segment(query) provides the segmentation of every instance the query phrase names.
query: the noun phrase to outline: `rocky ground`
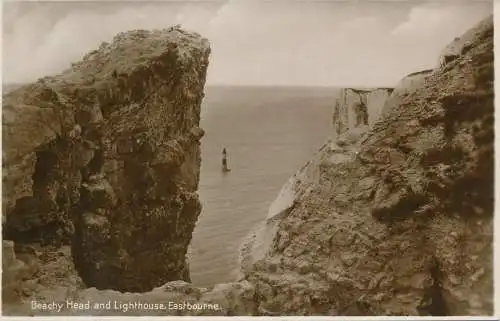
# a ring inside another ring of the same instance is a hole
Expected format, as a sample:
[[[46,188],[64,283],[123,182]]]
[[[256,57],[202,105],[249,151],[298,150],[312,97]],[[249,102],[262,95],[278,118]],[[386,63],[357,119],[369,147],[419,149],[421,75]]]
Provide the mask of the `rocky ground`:
[[[177,28],[167,30],[147,31],[137,30],[117,35],[111,43],[104,43],[58,76],[42,78],[35,83],[13,90],[4,96],[3,115],[3,160],[4,238],[15,242],[16,252],[28,251],[40,260],[39,252],[58,257],[60,247],[72,247],[60,253],[70,254],[68,260],[74,262],[73,273],[64,270],[61,277],[71,274],[79,275],[87,286],[126,291],[147,291],[168,281],[181,280],[190,281],[186,253],[201,206],[197,193],[201,160],[199,142],[204,133],[199,126],[201,105],[210,49],[207,40]]]
[[[78,253],[88,253],[88,262],[102,262],[106,266],[112,258],[131,257],[121,265],[132,280],[154,279],[138,293],[134,282],[121,284],[99,278],[110,275],[110,270],[81,264],[82,257],[68,255],[69,247],[64,245],[65,235],[72,234],[70,227],[42,247],[38,247],[14,234],[10,234],[16,243],[16,253],[12,252],[13,243],[4,244],[4,257],[13,262],[4,274],[4,314],[156,315],[489,315],[493,313],[493,160],[494,125],[493,82],[493,21],[489,18],[465,34],[453,47],[458,53],[441,60],[437,68],[408,76],[391,92],[384,105],[372,112],[366,100],[360,99],[343,110],[350,122],[334,121],[337,136],[322,147],[315,157],[288,182],[271,209],[268,218],[243,247],[243,265],[241,281],[199,289],[184,281],[164,283],[173,277],[184,278],[179,269],[156,270],[143,266],[152,264],[148,250],[157,250],[159,232],[185,226],[185,237],[196,221],[197,206],[187,214],[172,208],[164,213],[176,212],[176,223],[158,224],[158,234],[127,235],[135,243],[148,242],[149,248],[130,244],[117,246],[104,238],[94,243],[95,237],[106,235],[100,227],[107,226],[119,233],[143,220],[147,210],[133,217],[120,210],[114,214],[104,205],[104,212],[90,204],[116,204],[116,199],[138,197],[125,191],[148,191],[138,187],[138,181],[123,181],[124,172],[117,176],[103,169],[103,175],[80,184],[86,208],[92,214],[76,213],[85,220],[75,220],[75,230],[82,226],[99,227],[72,238]],[[18,199],[22,195],[36,194],[25,175],[15,175],[23,168],[30,168],[26,155],[9,156],[7,182],[17,188],[3,197]],[[119,302],[116,309],[71,309],[34,311],[28,307],[32,299],[51,300],[71,299],[80,302]],[[175,132],[182,137],[189,131],[196,137],[198,107],[180,108],[166,109],[164,116],[178,115],[175,123],[185,124]],[[162,101],[152,99],[145,113],[119,113],[114,119],[111,112],[102,111],[103,119],[110,119],[110,134],[125,126],[121,119],[141,123]],[[199,309],[146,307],[125,310],[121,304],[126,302],[200,304]],[[194,191],[197,179],[189,175],[189,170],[199,170],[199,158],[191,156],[184,170],[185,190]],[[187,106],[198,106],[202,84],[201,78],[194,77],[197,89],[178,91],[178,104],[190,97],[197,102]],[[39,124],[40,140],[21,150],[28,151],[55,138]],[[122,249],[129,256],[95,250],[94,244],[111,244],[110,249]],[[14,123],[19,109],[4,106],[4,115]],[[10,98],[11,105],[31,96],[19,90]],[[180,240],[178,234],[172,232],[167,239],[183,247],[188,238]],[[29,213],[19,202],[13,202],[12,214]],[[182,143],[169,141],[171,150],[187,150]],[[170,192],[185,204],[188,193]],[[181,153],[168,153],[175,165],[183,162],[175,157]],[[30,237],[47,240],[44,234],[27,233]],[[199,43],[200,39],[185,35],[190,42]],[[21,137],[12,144],[28,143]],[[19,130],[11,126],[10,138]],[[189,88],[187,79],[179,88]],[[41,193],[46,201],[52,193]],[[203,54],[194,63],[205,61]],[[359,107],[365,101],[367,110]],[[138,93],[149,87],[142,85]],[[28,115],[34,107],[26,107]],[[381,117],[365,117],[367,113]],[[145,289],[156,283],[153,290]],[[357,95],[363,91],[350,90]],[[38,119],[34,116],[24,122]],[[15,185],[12,180],[24,183]]]
[[[398,93],[400,99],[388,101],[385,117],[356,142],[346,143],[342,137],[345,159],[338,163],[338,148],[323,150],[324,155],[331,155],[333,161],[326,158],[319,168],[321,172],[320,182],[306,195],[297,199],[289,213],[281,222],[272,247],[265,258],[257,262],[246,277],[256,288],[260,301],[259,309],[283,315],[478,315],[493,313],[493,251],[493,95],[493,28],[491,19],[479,26],[467,41],[468,47],[456,59],[438,67],[421,82],[412,83],[413,87]]]

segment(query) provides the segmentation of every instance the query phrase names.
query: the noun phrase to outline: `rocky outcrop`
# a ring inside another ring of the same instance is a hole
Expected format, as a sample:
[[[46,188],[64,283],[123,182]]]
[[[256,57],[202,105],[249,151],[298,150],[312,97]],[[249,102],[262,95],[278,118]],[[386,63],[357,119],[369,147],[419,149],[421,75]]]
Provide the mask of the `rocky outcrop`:
[[[16,89],[4,96],[3,117],[3,191],[5,223],[3,236],[19,245],[72,246],[71,254],[77,271],[87,286],[103,289],[147,291],[173,280],[189,280],[186,252],[201,206],[196,192],[199,180],[200,160],[199,141],[204,131],[199,128],[200,110],[210,50],[207,40],[177,28],[166,30],[147,31],[137,30],[117,35],[110,44],[105,43],[58,76],[42,78],[33,84]]]
[[[3,296],[5,303],[5,298],[14,297],[17,295],[16,290],[20,291],[15,286],[16,280],[21,279],[20,275],[25,271],[26,265],[21,261],[17,259],[16,254],[14,248],[14,243],[11,241],[3,241],[2,251],[3,255],[2,266],[3,276],[2,280]]]
[[[461,37],[457,37],[444,48],[439,56],[439,60],[437,64],[438,68],[442,68],[468,52],[477,42],[482,40],[485,37],[489,36],[488,33],[492,33],[493,31],[488,20],[483,20],[474,27],[470,29],[466,32]]]
[[[482,23],[482,28],[470,42],[470,48],[446,66],[425,74],[423,81],[409,82],[411,89],[404,88],[404,81],[397,100],[385,101],[386,113],[372,122],[345,123],[343,128],[286,184],[270,209],[268,218],[245,243],[242,249],[242,276],[239,282],[217,285],[209,289],[194,287],[183,281],[171,282],[146,293],[127,293],[93,288],[69,292],[66,297],[84,304],[102,303],[111,305],[77,309],[64,307],[64,312],[38,310],[37,314],[120,315],[463,315],[487,315],[493,313],[493,171],[494,114],[493,69],[493,23],[491,18]],[[111,181],[108,185],[99,177],[86,181],[86,199],[96,199],[98,204],[114,204],[121,194]],[[44,298],[53,297],[45,292]],[[12,314],[19,314],[20,308]]]
[[[266,219],[256,226],[243,242],[240,248],[240,275],[243,277],[252,270],[254,264],[265,257],[272,245],[282,219],[288,215],[295,205],[296,201],[308,194],[315,185],[319,184],[320,172],[319,168],[323,162],[327,161],[324,151],[327,150],[336,151],[335,156],[343,159],[344,155],[341,150],[334,144],[328,142],[322,146],[319,152],[304,166],[294,175],[290,179],[282,188],[278,196],[270,206]],[[335,158],[327,158],[331,161],[335,161]]]
[[[319,183],[308,186],[308,192],[287,201],[286,214],[277,222],[276,235],[265,253],[244,276],[254,285],[260,301],[258,309],[270,314],[289,315],[485,315],[493,314],[493,138],[493,24],[491,18],[481,24],[475,38],[469,41],[469,49],[446,67],[422,73],[424,81],[401,83],[415,87],[398,96],[398,101],[392,101],[386,113],[366,135],[345,132],[349,139],[342,137],[343,158],[338,158],[336,148],[324,148],[316,158],[325,160],[317,167]],[[345,127],[358,125],[346,122]],[[334,155],[337,162],[328,161]]]
[[[404,78],[399,81],[392,92],[388,97],[384,103],[381,110],[380,116],[384,117],[391,111],[393,107],[400,105],[405,97],[417,91],[435,71],[435,69],[426,69],[406,75]]]
[[[367,88],[363,89],[349,88],[344,88],[340,90],[339,97],[334,104],[332,120],[333,127],[336,134],[342,134],[350,129],[374,124],[380,117],[384,105],[387,99],[392,92],[394,88],[377,88],[371,89]]]
[[[408,94],[411,90],[418,89],[425,81],[435,70],[433,69],[427,69],[416,72],[411,73],[404,77],[396,86],[394,91],[393,91],[391,96]],[[387,106],[387,102],[383,106]]]
[[[64,246],[57,248],[48,246],[30,245],[16,245],[15,254],[13,252],[13,243],[9,241],[3,241],[3,255],[4,263],[2,279],[3,283],[2,290],[2,313],[9,315],[37,315],[41,313],[30,304],[35,301],[42,303],[63,302],[85,288],[85,286],[75,270],[71,255],[71,250],[69,246]]]

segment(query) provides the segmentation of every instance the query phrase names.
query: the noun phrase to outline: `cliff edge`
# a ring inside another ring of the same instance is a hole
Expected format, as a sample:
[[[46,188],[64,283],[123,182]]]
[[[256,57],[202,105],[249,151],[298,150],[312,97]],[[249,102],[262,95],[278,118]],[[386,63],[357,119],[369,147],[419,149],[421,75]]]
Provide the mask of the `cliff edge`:
[[[434,69],[406,77],[375,109],[374,117],[362,122],[346,122],[309,162],[287,183],[270,209],[268,218],[242,248],[243,256],[242,278],[237,282],[217,285],[210,288],[198,288],[182,281],[169,282],[146,293],[122,292],[92,288],[79,289],[65,295],[81,302],[94,301],[119,303],[115,309],[76,310],[67,308],[61,313],[85,315],[300,315],[491,315],[493,311],[493,144],[494,140],[493,39],[493,21],[490,17],[465,35],[468,50]],[[105,191],[113,189],[114,197],[94,197],[103,204],[116,203],[121,190],[112,181],[87,190]],[[33,250],[45,262],[54,262],[66,257],[61,249],[58,258]],[[53,283],[37,293],[38,297],[52,298],[56,287]],[[143,302],[140,308],[127,306],[127,302]],[[14,262],[22,257],[9,254],[9,261]],[[59,314],[54,311],[38,311],[38,314]],[[160,306],[166,303],[179,304],[173,308]],[[18,310],[10,309],[12,314],[22,314],[20,305]],[[85,195],[111,195],[103,192],[93,194],[87,191]],[[6,254],[13,244],[4,244]],[[18,270],[28,268],[16,263]],[[357,95],[362,91],[347,89]]]
[[[385,103],[395,88],[365,88],[361,89],[353,88],[342,88],[339,93],[339,97],[335,102],[332,114],[332,125],[336,134],[340,135],[352,129],[367,126],[372,126],[380,117]]]
[[[273,240],[260,247],[250,268],[244,270],[246,280],[254,284],[260,313],[275,315],[491,315],[493,311],[493,159],[494,126],[493,53],[493,23],[490,17],[464,35],[461,41],[468,44],[466,51],[433,69],[410,74],[401,81],[383,104],[380,120],[367,121],[366,113],[360,113],[362,122],[356,122],[357,117],[337,117],[336,137],[323,146],[320,152],[294,178],[308,171],[306,184],[287,184],[274,204],[284,204],[277,213],[280,219],[266,223],[275,234],[265,236]],[[350,106],[340,106],[339,115]],[[361,130],[360,123],[372,129]],[[378,114],[380,104],[373,110]]]
[[[186,252],[201,207],[197,193],[200,165],[200,140],[204,132],[199,126],[200,110],[210,51],[208,41],[195,34],[188,33],[178,28],[148,31],[138,30],[118,34],[111,43],[104,43],[60,75],[43,78],[32,84],[14,90],[3,96],[3,164],[4,238],[15,242],[16,249],[26,261],[41,262],[40,256],[56,253],[67,256],[86,286],[125,291],[148,291],[169,281],[189,279]]]

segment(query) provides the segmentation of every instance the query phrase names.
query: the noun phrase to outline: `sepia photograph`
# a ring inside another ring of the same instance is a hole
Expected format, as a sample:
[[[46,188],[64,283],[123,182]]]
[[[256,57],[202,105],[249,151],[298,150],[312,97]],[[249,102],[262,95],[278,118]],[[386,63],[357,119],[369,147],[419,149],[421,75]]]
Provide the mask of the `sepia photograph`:
[[[7,1],[2,2],[2,316],[291,316],[494,316],[494,33],[493,0],[207,0],[185,1]]]

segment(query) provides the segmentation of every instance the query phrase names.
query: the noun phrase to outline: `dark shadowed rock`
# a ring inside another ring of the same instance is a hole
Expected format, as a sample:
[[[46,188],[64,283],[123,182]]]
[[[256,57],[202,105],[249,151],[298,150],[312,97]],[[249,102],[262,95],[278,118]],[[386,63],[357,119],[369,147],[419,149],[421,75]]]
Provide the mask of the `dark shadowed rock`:
[[[494,139],[493,70],[493,23],[490,17],[457,40],[466,44],[455,59],[442,66],[405,77],[394,91],[385,89],[381,95],[390,99],[378,99],[373,110],[364,90],[346,89],[354,99],[347,106],[337,104],[334,116],[335,135],[285,186],[270,208],[268,217],[242,248],[242,276],[239,282],[220,284],[210,288],[198,288],[184,281],[169,282],[145,293],[136,293],[101,290],[96,286],[81,290],[63,256],[57,261],[46,248],[23,251],[25,261],[45,262],[37,267],[49,282],[31,289],[40,298],[72,298],[76,300],[135,302],[154,304],[200,304],[199,309],[150,309],[146,308],[84,311],[64,310],[66,315],[346,315],[415,315],[429,316],[452,315],[491,315],[493,311],[493,146]],[[77,241],[74,255],[87,283],[136,290],[149,288],[152,283],[176,279],[188,280],[184,256],[200,206],[195,191],[198,178],[199,148],[189,143],[203,135],[181,107],[162,115],[177,122],[163,121],[150,128],[144,120],[148,114],[134,104],[128,105],[134,112],[111,104],[102,112],[107,126],[93,126],[89,136],[104,152],[102,169],[98,174],[76,175],[79,189],[77,200],[87,200],[76,214]],[[54,181],[61,182],[58,167],[39,178],[35,194],[46,200],[53,200]],[[110,78],[124,81],[123,88],[134,98],[146,89],[126,89],[128,78],[119,67]],[[26,314],[26,304],[8,305],[8,314]],[[28,167],[30,158],[18,158],[12,173]],[[181,88],[191,88],[190,95],[198,92],[187,84],[178,87],[179,104],[185,97]],[[146,38],[147,32],[130,33],[134,43]],[[128,130],[126,121],[132,119],[140,131]],[[185,124],[164,131],[162,124]],[[164,76],[167,72],[158,66],[152,69]],[[47,268],[48,262],[57,262],[59,267]],[[199,110],[193,106],[192,115],[197,119]],[[62,295],[61,284],[70,289]],[[160,89],[161,97],[171,97]],[[54,271],[63,276],[59,282]],[[43,164],[52,164],[50,156]],[[38,314],[57,314],[48,311]]]
[[[199,140],[204,132],[199,127],[201,105],[210,50],[208,42],[199,36],[176,29],[157,31],[136,30],[117,35],[112,43],[103,45],[59,75],[42,79],[35,83],[17,89],[4,96],[3,140],[4,152],[4,214],[7,218],[4,230],[6,238],[21,244],[37,243],[58,246],[72,244],[75,265],[86,284],[101,289],[108,288],[132,291],[146,291],[172,280],[189,280],[185,254],[201,207],[196,192],[199,180],[200,160]]]

